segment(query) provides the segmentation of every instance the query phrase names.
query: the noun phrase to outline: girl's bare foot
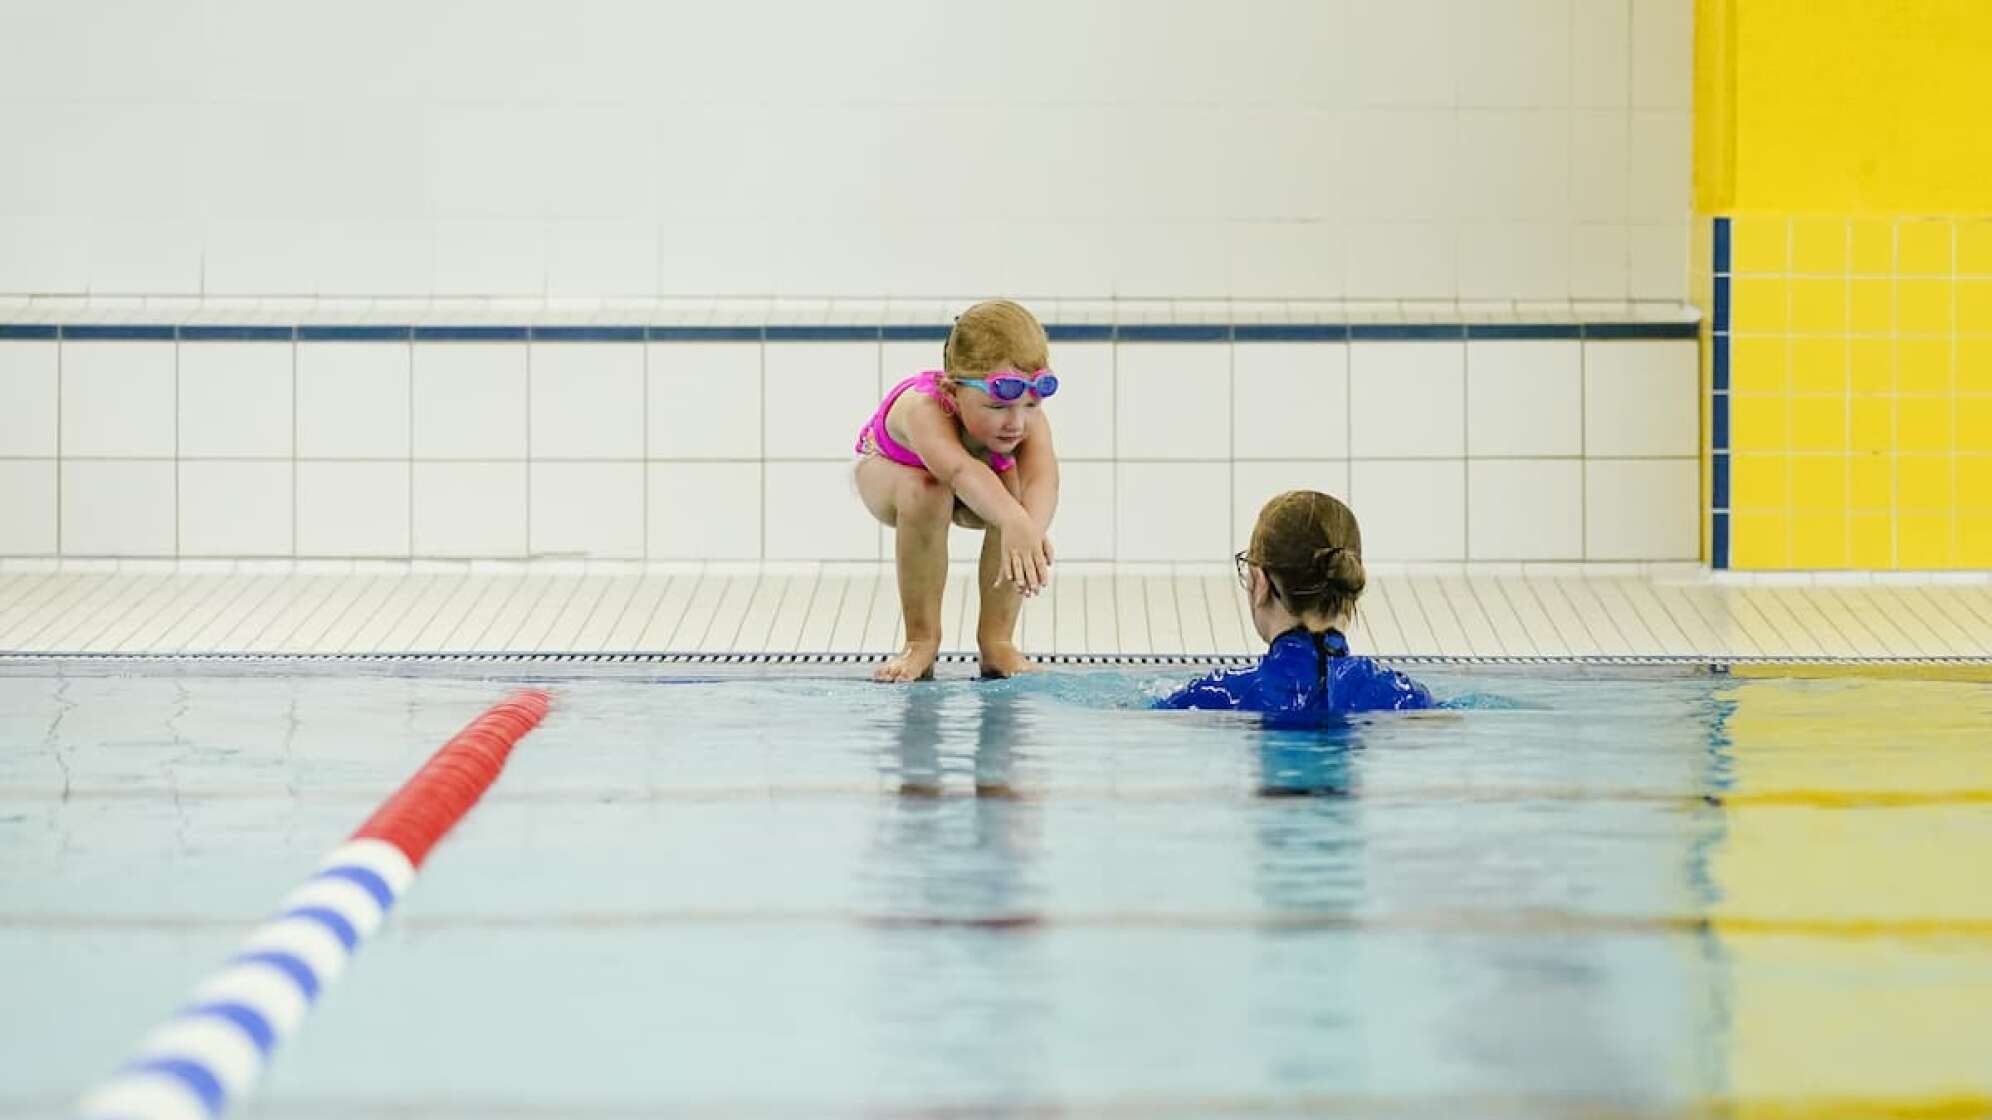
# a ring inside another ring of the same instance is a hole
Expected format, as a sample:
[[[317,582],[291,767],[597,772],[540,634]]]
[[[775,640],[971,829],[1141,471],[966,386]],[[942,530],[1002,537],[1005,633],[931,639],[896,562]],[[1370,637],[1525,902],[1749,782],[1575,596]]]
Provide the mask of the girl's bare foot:
[[[1039,666],[1025,657],[1011,641],[983,643],[980,648],[981,676],[985,678],[1005,678],[1019,674],[1037,671]]]
[[[938,653],[938,641],[930,642],[908,642],[903,652],[882,665],[874,672],[873,677],[877,681],[898,683],[932,679],[934,666]]]

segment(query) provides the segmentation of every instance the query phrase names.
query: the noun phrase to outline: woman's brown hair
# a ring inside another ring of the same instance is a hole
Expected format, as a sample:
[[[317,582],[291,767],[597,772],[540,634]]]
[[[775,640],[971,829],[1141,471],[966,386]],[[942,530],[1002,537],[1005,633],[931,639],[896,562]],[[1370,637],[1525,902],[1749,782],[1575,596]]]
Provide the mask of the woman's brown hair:
[[[1012,368],[1022,373],[1031,374],[1048,366],[1048,340],[1043,327],[1029,311],[1015,302],[998,299],[975,304],[959,316],[944,343],[943,368],[951,376],[979,376],[1001,368]]]
[[[1266,572],[1278,597],[1294,615],[1317,614],[1335,619],[1352,611],[1366,584],[1360,530],[1352,510],[1331,495],[1309,490],[1294,490],[1277,495],[1261,508],[1245,558]]]

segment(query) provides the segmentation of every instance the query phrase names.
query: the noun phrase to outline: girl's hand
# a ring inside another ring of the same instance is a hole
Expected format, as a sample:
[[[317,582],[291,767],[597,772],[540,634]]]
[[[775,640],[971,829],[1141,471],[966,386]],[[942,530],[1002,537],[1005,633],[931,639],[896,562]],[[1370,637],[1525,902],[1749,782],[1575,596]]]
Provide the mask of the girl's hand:
[[[1007,581],[1015,584],[1024,595],[1033,596],[1039,593],[1049,581],[1053,548],[1043,532],[1027,514],[1014,519],[1003,526],[1000,544],[1001,562],[997,584]]]

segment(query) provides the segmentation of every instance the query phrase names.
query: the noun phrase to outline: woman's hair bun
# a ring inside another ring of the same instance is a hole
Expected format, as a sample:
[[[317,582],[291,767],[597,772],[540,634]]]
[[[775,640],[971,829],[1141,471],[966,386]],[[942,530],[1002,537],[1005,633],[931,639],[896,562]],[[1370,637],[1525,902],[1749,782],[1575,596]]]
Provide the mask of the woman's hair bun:
[[[1366,581],[1364,570],[1359,556],[1352,550],[1343,546],[1331,546],[1316,549],[1313,555],[1313,570],[1324,583],[1347,592],[1361,591]]]

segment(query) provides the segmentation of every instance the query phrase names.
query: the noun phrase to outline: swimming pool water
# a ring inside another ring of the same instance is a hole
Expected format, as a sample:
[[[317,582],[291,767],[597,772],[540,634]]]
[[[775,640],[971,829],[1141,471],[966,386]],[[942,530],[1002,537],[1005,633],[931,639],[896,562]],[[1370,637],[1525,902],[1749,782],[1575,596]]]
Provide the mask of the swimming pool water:
[[[281,1053],[245,1116],[1006,1115],[1671,1115],[1762,1106],[1830,1113],[1855,1099],[1899,1110],[1992,1097],[1992,691],[1976,679],[1581,669],[1419,673],[1460,711],[1367,718],[1333,729],[1267,731],[1248,716],[1142,710],[1185,672],[1063,672],[1019,681],[893,687],[789,671],[552,676],[556,709]],[[0,1026],[0,1115],[60,1114],[440,742],[533,669],[487,668],[487,679],[201,666],[150,669],[16,664],[0,675],[0,970],[9,992]]]

